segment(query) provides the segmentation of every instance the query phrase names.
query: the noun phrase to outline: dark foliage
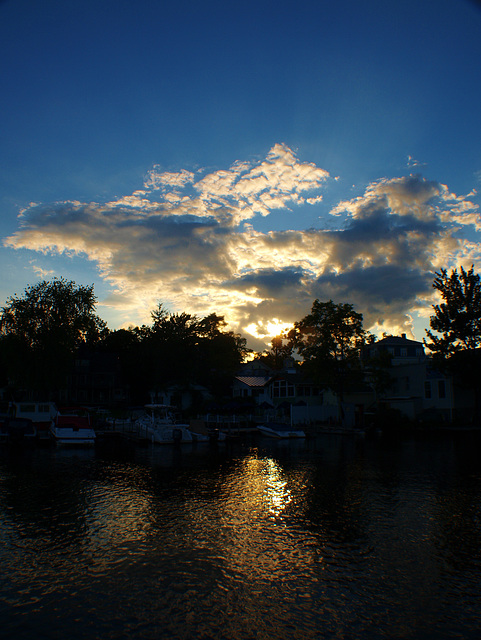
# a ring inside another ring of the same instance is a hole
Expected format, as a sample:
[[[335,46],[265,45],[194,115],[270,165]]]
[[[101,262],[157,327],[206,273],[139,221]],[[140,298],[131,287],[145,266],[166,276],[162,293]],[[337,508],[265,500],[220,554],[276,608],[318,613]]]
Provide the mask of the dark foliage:
[[[66,377],[78,348],[83,345],[95,346],[99,344],[106,331],[106,324],[94,313],[96,302],[92,286],[82,286],[62,278],[51,281],[44,281],[26,288],[23,296],[15,295],[7,299],[6,304],[1,310],[0,319],[0,350],[3,365],[9,379],[16,385],[38,390],[45,393],[52,391],[65,383]]]

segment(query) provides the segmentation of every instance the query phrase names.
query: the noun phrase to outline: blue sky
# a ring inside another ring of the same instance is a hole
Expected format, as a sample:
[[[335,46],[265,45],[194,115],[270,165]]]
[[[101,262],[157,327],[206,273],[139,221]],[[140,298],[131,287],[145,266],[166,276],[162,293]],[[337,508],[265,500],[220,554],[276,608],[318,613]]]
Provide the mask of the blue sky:
[[[150,321],[149,313],[160,300],[171,310],[204,316],[213,311],[223,316],[258,349],[280,325],[303,318],[316,298],[352,303],[363,314],[365,329],[423,338],[431,310],[433,273],[441,267],[471,266],[481,272],[479,198],[481,183],[481,7],[471,0],[338,1],[172,2],[139,0],[125,1],[4,0],[0,4],[1,114],[0,173],[0,303],[41,279],[64,276],[81,284],[94,284],[99,303],[97,310],[111,328]]]

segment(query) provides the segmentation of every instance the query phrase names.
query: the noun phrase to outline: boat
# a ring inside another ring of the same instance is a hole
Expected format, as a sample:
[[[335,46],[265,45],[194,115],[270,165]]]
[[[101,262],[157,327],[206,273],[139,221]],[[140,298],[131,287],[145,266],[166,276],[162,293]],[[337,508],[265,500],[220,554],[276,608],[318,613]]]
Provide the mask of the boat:
[[[208,442],[210,439],[208,435],[191,431],[188,425],[177,421],[175,408],[169,405],[161,404],[149,404],[145,406],[145,413],[136,420],[135,424],[137,435],[140,439],[147,440],[155,444],[177,444],[201,442]]]
[[[50,435],[57,445],[74,445],[91,446],[95,444],[96,434],[90,422],[90,417],[87,415],[79,415],[72,413],[62,413],[58,412],[54,419],[52,420],[50,428]]]
[[[8,418],[30,420],[36,432],[36,440],[48,440],[50,427],[52,420],[57,414],[58,410],[54,402],[46,401],[38,402],[34,401],[30,402],[11,402],[8,411]]]
[[[256,426],[258,430],[262,435],[274,438],[305,438],[306,436],[305,432],[301,428],[287,424],[278,422],[267,422],[264,424]]]
[[[2,422],[0,426],[0,441],[12,444],[23,445],[34,442],[36,440],[37,432],[36,428],[31,419],[26,418],[6,417]]]

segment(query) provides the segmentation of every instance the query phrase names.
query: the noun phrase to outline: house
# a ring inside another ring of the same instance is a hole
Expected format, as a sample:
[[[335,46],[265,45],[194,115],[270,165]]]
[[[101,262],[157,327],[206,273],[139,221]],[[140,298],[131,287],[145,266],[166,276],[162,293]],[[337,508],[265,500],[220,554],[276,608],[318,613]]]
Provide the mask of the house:
[[[386,379],[383,389],[377,392],[377,406],[397,410],[410,420],[434,420],[449,421],[453,420],[454,395],[452,378],[433,368],[431,359],[426,356],[423,343],[406,338],[406,333],[399,336],[388,336],[365,347],[362,358],[363,364],[366,374],[366,380],[374,386],[374,376],[383,370]]]
[[[174,406],[183,412],[191,412],[206,402],[213,399],[207,388],[198,384],[181,385],[177,384],[167,385],[160,389],[153,391],[149,391],[149,400],[151,404],[164,404]]]
[[[251,399],[256,405],[260,405],[265,402],[269,402],[268,388],[268,384],[275,372],[268,366],[258,361],[252,361],[241,365],[238,375],[234,377],[232,388],[232,394],[234,398]]]
[[[335,396],[331,390],[322,388],[304,375],[301,369],[289,358],[281,371],[274,371],[264,364],[252,362],[242,368],[233,381],[232,392],[234,398],[251,398],[256,407],[258,418],[291,421],[295,424],[321,421],[338,420],[338,404]]]
[[[373,360],[385,354],[389,355],[392,367],[403,364],[416,364],[426,359],[423,343],[413,340],[407,339],[406,334],[404,333],[400,336],[387,336],[382,339],[366,345],[363,351],[363,360]]]

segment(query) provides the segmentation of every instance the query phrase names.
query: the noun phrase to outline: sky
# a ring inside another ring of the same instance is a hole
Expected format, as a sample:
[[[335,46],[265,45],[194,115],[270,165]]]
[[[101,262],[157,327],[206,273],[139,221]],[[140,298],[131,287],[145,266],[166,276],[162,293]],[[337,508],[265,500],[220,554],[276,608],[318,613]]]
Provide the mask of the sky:
[[[40,280],[61,277],[95,287],[98,314],[111,329],[151,323],[150,313],[161,302],[168,311],[204,317],[214,311],[259,352],[283,328],[309,313],[314,299],[350,304],[363,315],[365,330],[423,339],[432,314],[434,273],[442,268],[471,267],[481,274],[481,216],[481,5],[473,0],[335,0],[177,1],[149,0],[0,0],[0,305]]]

